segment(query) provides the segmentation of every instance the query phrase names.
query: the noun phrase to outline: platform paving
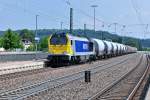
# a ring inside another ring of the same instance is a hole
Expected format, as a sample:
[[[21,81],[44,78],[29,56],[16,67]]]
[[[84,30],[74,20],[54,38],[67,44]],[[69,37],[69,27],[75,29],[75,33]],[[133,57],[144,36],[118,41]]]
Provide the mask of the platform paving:
[[[42,61],[38,61],[34,60],[36,61],[32,60],[34,61],[17,61],[13,62],[15,61],[11,62],[0,62],[0,75],[11,73],[22,71],[30,70],[35,69],[43,68],[44,66],[44,62]]]

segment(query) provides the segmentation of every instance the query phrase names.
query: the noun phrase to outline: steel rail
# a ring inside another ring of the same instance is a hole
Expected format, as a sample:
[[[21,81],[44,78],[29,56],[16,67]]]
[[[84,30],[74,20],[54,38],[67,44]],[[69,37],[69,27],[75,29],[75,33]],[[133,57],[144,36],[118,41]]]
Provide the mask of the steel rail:
[[[24,76],[31,75],[44,72],[47,71],[45,72],[49,71],[56,70],[59,70],[55,68],[56,69],[50,69],[50,67],[46,67],[48,68],[40,68],[32,70],[18,71],[19,72],[5,74],[0,75],[0,79],[1,81],[7,79],[7,80],[10,79],[19,77]],[[77,67],[74,65],[72,66],[68,66],[71,67]],[[64,67],[62,68],[58,68],[60,69],[64,69]],[[117,60],[113,61],[116,62],[117,62]],[[110,64],[112,62],[111,60]],[[104,64],[106,64],[105,62]],[[94,65],[93,67],[95,67]],[[126,57],[125,56],[125,58],[126,58]],[[108,63],[107,62],[107,64],[108,64]]]
[[[137,68],[142,62],[141,60],[143,59],[143,54],[142,57],[141,57],[139,62],[138,63],[133,69],[124,74],[117,80],[110,84],[106,86],[101,90],[96,93],[92,96],[86,99],[87,100],[95,100],[100,96],[110,89],[117,84],[122,80],[125,78]]]
[[[25,87],[21,87],[17,89],[9,91],[1,92],[0,95],[0,99],[16,99],[18,100],[26,98],[36,94],[38,94],[44,91],[60,86],[66,84],[75,80],[80,79],[84,77],[84,71],[87,71],[85,70],[79,72],[69,75],[68,75],[54,79],[50,79],[46,81],[37,83],[35,84],[29,85]],[[121,62],[114,63],[116,64],[109,63],[98,66],[94,67],[96,68],[90,68],[86,70],[91,70],[92,72],[92,74],[97,72],[100,71],[107,69],[120,64],[125,63],[125,61],[129,60],[132,56],[130,58],[126,58],[126,59],[119,61]],[[106,65],[110,65],[111,64],[111,66],[105,68]],[[96,69],[100,68],[100,70],[98,70]]]
[[[148,72],[149,68],[150,65],[148,61],[149,61],[148,55],[147,57],[146,55],[147,59],[147,67],[144,73],[137,84],[133,90],[129,95],[127,99],[128,100],[133,100],[133,98],[138,90],[143,81],[146,76]]]
[[[37,65],[30,66],[32,65],[30,65],[22,67],[15,68],[1,69],[0,70],[1,73],[3,73],[5,74],[0,74],[0,77],[6,75],[13,74],[17,72],[17,73],[22,72],[32,71],[36,70],[45,69],[43,68],[31,69],[31,70],[27,69],[27,68],[34,68],[38,66],[44,66],[44,64],[41,64]],[[22,69],[26,69],[28,70],[17,71],[8,73],[6,73],[4,72],[16,70],[21,70]],[[11,76],[7,77],[7,80],[9,77]],[[62,67],[61,69],[63,69]],[[37,59],[37,61],[38,61],[38,60]],[[39,59],[39,61],[40,61],[40,60]],[[73,66],[74,68],[74,65]],[[103,66],[103,65],[102,64],[102,66]],[[60,68],[59,67],[59,69],[60,69]],[[19,74],[19,76],[20,76],[20,75]]]

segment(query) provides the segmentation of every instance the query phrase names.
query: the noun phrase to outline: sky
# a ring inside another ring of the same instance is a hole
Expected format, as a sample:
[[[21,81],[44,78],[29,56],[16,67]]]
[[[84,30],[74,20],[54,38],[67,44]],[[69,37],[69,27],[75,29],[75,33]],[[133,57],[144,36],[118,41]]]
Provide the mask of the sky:
[[[69,29],[69,19],[70,7],[74,8],[73,9],[73,20],[74,26],[73,24],[74,29],[83,29],[84,24],[87,24],[87,29],[93,29],[93,13],[94,11],[91,5],[98,5],[96,9],[96,31],[100,30],[107,31],[111,33],[115,33],[115,27],[114,23],[118,23],[116,25],[116,33],[123,36],[130,36],[140,38],[150,38],[150,8],[149,3],[150,5],[150,0],[0,0],[0,30],[6,30],[9,28],[15,30],[28,28],[26,29],[35,29],[35,16],[38,15],[38,29],[60,29],[61,26],[60,23],[63,22],[63,29]]]

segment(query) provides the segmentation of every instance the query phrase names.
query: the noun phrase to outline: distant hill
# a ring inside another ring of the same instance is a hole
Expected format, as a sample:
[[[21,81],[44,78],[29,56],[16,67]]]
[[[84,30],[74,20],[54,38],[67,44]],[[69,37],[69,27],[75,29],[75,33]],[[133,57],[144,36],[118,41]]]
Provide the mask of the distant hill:
[[[0,36],[2,36],[4,32],[5,31],[0,31]]]
[[[145,47],[149,47],[150,49],[150,39],[144,39],[146,40],[141,40],[142,46]]]
[[[125,44],[133,46],[136,44],[136,45],[139,49],[141,47],[137,44],[142,45],[142,47],[149,47],[150,49],[150,39],[142,40],[136,38],[128,37],[123,37],[116,34],[112,34],[106,31],[98,31],[94,32],[93,30],[86,30],[86,35],[84,34],[84,30],[80,29],[75,29],[73,32],[74,35],[82,36],[86,36],[100,39],[109,40],[114,41],[112,42],[117,42],[121,43],[123,42]],[[39,29],[38,34],[39,37],[48,36],[51,34],[58,32],[62,32],[60,30],[54,29],[42,29],[44,30],[40,30]],[[69,33],[69,30],[63,30],[63,32],[65,32]],[[131,43],[128,42],[130,41]]]
[[[86,34],[84,34],[84,30],[80,29],[75,29],[73,32],[74,35],[80,36],[84,36],[96,38],[101,39],[103,38],[104,39],[110,40],[118,42],[118,41],[122,42],[119,40],[121,37],[115,34],[112,34],[106,31],[98,31],[94,32],[93,30],[86,30]],[[42,30],[38,30],[38,35],[40,38],[44,36],[49,36],[50,34],[62,32],[69,33],[69,30],[62,30],[62,31],[55,29],[44,29]]]
[[[74,29],[73,33],[74,35],[83,36],[91,37],[100,39],[109,40],[115,42],[122,43],[123,41],[123,43],[128,45],[135,46],[140,49],[142,44],[142,47],[150,47],[150,39],[142,40],[140,40],[136,38],[126,37],[122,37],[118,35],[109,33],[110,32],[104,31],[98,31],[94,32],[93,30],[86,30],[85,33],[87,34],[84,34],[84,30],[80,29]],[[61,31],[62,30],[54,29],[41,29],[36,33],[38,33],[38,37],[43,38],[41,37],[48,36],[51,34],[58,32],[62,32],[69,33],[69,30],[66,29]],[[0,31],[0,37],[4,32],[5,31]],[[22,31],[20,30],[16,30],[17,33],[19,33]],[[34,30],[30,30],[34,32],[36,31]]]
[[[98,31],[94,32],[93,30],[86,30],[85,33],[87,34],[84,34],[84,30],[80,29],[76,29],[73,31],[73,35],[82,36],[92,37],[95,38],[100,39],[107,40],[115,42],[121,43],[135,47],[137,47],[140,51],[141,49],[141,45],[142,45],[139,39],[135,38],[127,37],[122,37],[118,35],[109,33],[110,32],[104,31]],[[44,36],[47,36],[53,33],[60,32],[61,32],[61,31],[56,29],[50,29],[52,30],[46,29],[42,30],[40,30],[38,31],[38,35],[40,38]],[[61,30],[63,31],[62,32],[69,33],[69,30]]]

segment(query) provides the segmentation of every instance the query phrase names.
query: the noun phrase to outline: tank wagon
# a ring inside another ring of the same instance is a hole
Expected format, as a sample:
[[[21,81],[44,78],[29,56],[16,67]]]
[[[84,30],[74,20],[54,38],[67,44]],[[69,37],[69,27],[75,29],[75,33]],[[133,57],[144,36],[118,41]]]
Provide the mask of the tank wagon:
[[[49,54],[47,58],[49,62],[54,63],[52,64],[67,63],[67,64],[74,63],[80,63],[78,62],[93,60],[105,58],[122,55],[124,54],[133,53],[137,51],[137,48],[128,46],[122,44],[106,41],[101,40],[99,39],[83,37],[79,37],[64,33],[56,33],[58,34],[53,34],[49,37],[48,42]]]

